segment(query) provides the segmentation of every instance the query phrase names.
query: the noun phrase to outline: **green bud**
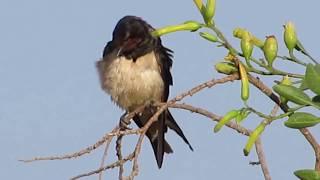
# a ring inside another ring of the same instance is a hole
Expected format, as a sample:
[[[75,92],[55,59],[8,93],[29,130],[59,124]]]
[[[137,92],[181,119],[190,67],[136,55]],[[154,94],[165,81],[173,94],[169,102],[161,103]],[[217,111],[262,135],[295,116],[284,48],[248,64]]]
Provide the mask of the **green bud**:
[[[281,82],[279,83],[282,85],[287,85],[291,86],[292,84],[291,78],[288,76],[284,76]],[[280,95],[280,99],[281,103],[282,103],[286,104],[288,101],[285,97],[281,96]]]
[[[204,18],[207,24],[211,24],[212,23],[212,19],[215,13],[216,1],[214,0],[207,0],[206,9]]]
[[[256,128],[250,135],[246,145],[244,149],[244,155],[247,156],[249,155],[250,151],[251,150],[253,145],[259,137],[264,130],[266,125],[266,124],[261,123],[263,124],[261,124],[257,127]]]
[[[286,46],[287,47],[289,51],[293,51],[293,50],[295,47],[297,43],[297,37],[295,27],[293,23],[292,22],[288,22],[288,23],[284,25],[284,39]]]
[[[215,36],[209,33],[205,32],[200,32],[199,35],[205,39],[212,42],[217,42],[218,40],[219,39]]]
[[[263,41],[259,39],[254,36],[252,36],[251,39],[252,44],[253,44],[258,47],[261,48],[263,48],[264,44],[264,42]]]
[[[247,32],[245,29],[241,28],[235,28],[233,31],[233,36],[237,38],[242,39],[244,34]],[[249,33],[250,37],[251,35],[251,40],[252,44],[253,44],[258,47],[261,48],[263,47],[264,43],[263,41],[258,38],[254,36]]]
[[[248,109],[244,108],[243,107],[240,111],[239,115],[235,118],[235,119],[237,123],[241,123],[245,118],[247,118],[250,113],[250,111]]]
[[[264,55],[267,61],[269,66],[271,67],[274,61],[277,56],[278,48],[278,44],[276,39],[275,36],[271,35],[273,36],[268,36],[266,40],[265,41],[263,48]]]
[[[228,123],[239,115],[240,111],[238,110],[232,110],[230,111],[225,115],[224,116],[218,123],[219,124],[216,124],[214,128],[214,132],[217,133],[224,125]]]
[[[235,28],[233,31],[233,36],[237,38],[242,39],[243,34],[247,31],[246,30],[242,28]]]
[[[243,101],[247,101],[249,98],[249,94],[250,96],[249,91],[250,93],[249,85],[249,81],[247,72],[244,66],[240,61],[239,63],[239,72],[241,79],[241,97]]]
[[[152,32],[152,35],[155,36],[161,36],[170,33],[178,31],[196,31],[201,28],[201,24],[195,21],[186,21],[185,23],[177,25],[172,26],[168,26],[163,28],[158,29]]]
[[[234,65],[233,63],[229,62],[220,62],[215,65],[215,69],[220,73],[226,74],[229,75],[234,73],[238,71],[238,70]]]
[[[202,4],[202,0],[193,0],[199,11],[202,13],[202,11],[204,7],[203,2]]]
[[[241,48],[244,56],[247,61],[249,60],[252,54],[253,50],[253,45],[251,41],[251,37],[250,33],[246,31],[242,36],[241,43]]]
[[[280,83],[280,84],[285,85],[292,85],[293,84],[290,77],[288,76],[284,76],[281,82]]]

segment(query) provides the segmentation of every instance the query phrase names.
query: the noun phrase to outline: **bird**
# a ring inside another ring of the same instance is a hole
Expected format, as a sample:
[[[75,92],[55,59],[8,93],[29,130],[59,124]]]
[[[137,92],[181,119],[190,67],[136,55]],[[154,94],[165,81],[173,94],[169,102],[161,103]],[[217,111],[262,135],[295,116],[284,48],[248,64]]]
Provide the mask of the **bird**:
[[[169,86],[173,85],[171,70],[172,65],[173,51],[163,46],[160,37],[155,37],[151,34],[155,29],[140,17],[127,15],[120,19],[116,25],[112,34],[112,40],[107,43],[103,51],[102,58],[96,62],[97,69],[100,80],[101,87],[105,92],[111,96],[112,101],[127,113],[134,111],[135,109],[144,105],[149,104],[141,113],[136,114],[133,118],[134,121],[139,128],[143,127],[158,109],[151,103],[160,102],[167,102],[169,94]],[[151,143],[157,164],[159,169],[162,168],[164,153],[173,153],[173,150],[165,138],[165,134],[169,128],[178,134],[189,147],[193,151],[192,147],[179,126],[168,109],[161,113],[157,120],[149,128],[145,133]]]

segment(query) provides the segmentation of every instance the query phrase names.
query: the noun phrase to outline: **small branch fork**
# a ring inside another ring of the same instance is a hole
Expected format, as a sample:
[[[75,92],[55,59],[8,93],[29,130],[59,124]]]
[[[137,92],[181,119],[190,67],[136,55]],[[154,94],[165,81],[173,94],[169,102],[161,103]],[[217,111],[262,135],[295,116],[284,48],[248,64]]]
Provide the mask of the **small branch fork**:
[[[157,121],[159,115],[168,108],[174,108],[181,109],[200,114],[214,121],[220,121],[222,117],[217,115],[202,108],[183,103],[177,103],[186,97],[194,95],[204,89],[212,87],[216,85],[234,81],[235,80],[239,80],[239,75],[235,73],[219,79],[213,79],[199,85],[179,95],[165,103],[155,103],[154,105],[158,107],[158,110],[142,128],[135,129],[121,128],[117,126],[109,132],[104,135],[101,139],[94,144],[79,151],[74,153],[64,155],[44,157],[37,157],[30,159],[20,161],[28,163],[29,162],[48,160],[59,160],[76,158],[90,153],[104,144],[106,144],[105,149],[100,166],[100,168],[87,173],[81,174],[70,179],[75,180],[84,177],[99,174],[99,180],[102,180],[102,173],[108,169],[119,168],[119,180],[133,180],[135,176],[137,176],[139,172],[138,160],[141,150],[141,148],[146,132],[153,122]],[[134,151],[127,156],[123,156],[121,152],[121,142],[123,137],[128,135],[139,135]],[[287,111],[280,103],[279,98],[266,86],[258,79],[251,76],[249,76],[249,81],[261,91],[272,99],[276,104],[280,106],[283,111]],[[262,146],[261,139],[258,139],[255,144],[259,161],[255,164],[260,164],[266,180],[271,180],[271,178],[266,161]],[[300,131],[302,131],[308,141],[312,146],[316,153],[316,168],[320,168],[320,148],[314,137],[306,128]],[[116,149],[118,160],[105,166],[104,164],[110,144],[114,137],[117,137],[116,144]],[[250,136],[251,132],[252,131],[234,122],[226,123],[226,126],[243,135]],[[134,111],[126,115],[124,121],[129,122],[138,113],[143,112],[145,106],[141,106]],[[132,168],[129,176],[125,177],[124,175],[124,169],[123,165],[129,161],[132,161]],[[276,113],[275,109],[271,114]]]

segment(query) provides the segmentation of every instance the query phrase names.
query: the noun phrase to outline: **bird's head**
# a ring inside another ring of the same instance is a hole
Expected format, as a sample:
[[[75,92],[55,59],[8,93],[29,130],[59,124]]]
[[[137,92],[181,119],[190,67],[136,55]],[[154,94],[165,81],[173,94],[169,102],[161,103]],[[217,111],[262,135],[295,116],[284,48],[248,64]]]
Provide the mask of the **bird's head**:
[[[157,46],[158,38],[153,37],[151,33],[154,29],[146,22],[139,17],[131,16],[126,16],[120,19],[115,28],[113,32],[113,36],[112,43],[114,47],[118,50],[118,56],[124,56],[129,59],[135,59],[152,51]]]

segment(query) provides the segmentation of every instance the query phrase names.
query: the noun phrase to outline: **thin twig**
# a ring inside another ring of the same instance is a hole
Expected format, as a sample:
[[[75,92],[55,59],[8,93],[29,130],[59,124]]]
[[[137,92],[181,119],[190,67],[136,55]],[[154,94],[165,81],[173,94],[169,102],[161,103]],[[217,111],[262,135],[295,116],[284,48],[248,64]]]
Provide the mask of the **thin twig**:
[[[57,156],[40,157],[36,157],[31,159],[23,160],[19,160],[19,161],[27,163],[36,161],[49,160],[59,160],[75,158],[79,157],[85,154],[88,154],[102,145],[107,141],[110,139],[112,139],[113,135],[109,133],[106,133],[99,141],[92,145],[86,148],[74,153],[70,154],[63,155]],[[111,133],[115,133],[120,128],[116,127],[111,132]]]
[[[35,158],[30,159],[26,159],[18,160],[25,163],[27,163],[36,161],[51,160],[61,160],[75,158],[79,157],[85,154],[88,154],[102,145],[109,140],[109,139],[114,137],[115,136],[124,135],[135,134],[139,134],[139,131],[137,130],[128,130],[120,131],[120,130],[119,126],[116,126],[111,132],[107,133],[98,141],[94,144],[86,148],[76,152],[70,154],[55,156],[33,157]],[[136,114],[141,112],[144,110],[145,106],[140,106],[142,107],[139,107],[135,110],[127,115],[125,118],[125,120],[132,119]]]
[[[265,154],[263,148],[262,143],[260,138],[258,138],[255,143],[256,150],[259,161],[259,163],[261,167],[263,174],[265,178],[265,180],[270,180],[272,179],[270,173],[269,169],[267,165]]]
[[[116,143],[116,154],[118,158],[118,161],[121,161],[123,159],[121,150],[122,146],[121,146],[123,135],[119,135],[117,138]],[[122,163],[119,167],[119,180],[122,180],[123,178],[123,176],[124,168]]]
[[[270,173],[267,163],[265,155],[262,144],[261,138],[260,137],[256,140],[255,145],[257,154],[261,168],[265,178],[265,180],[270,180],[272,179]],[[273,108],[270,114],[270,116],[275,116],[279,109],[279,106],[276,104]],[[263,123],[268,124],[270,124],[272,121],[268,119],[264,119],[263,122]]]
[[[98,169],[87,173],[81,174],[70,179],[71,180],[75,180],[83,177],[90,176],[94,174],[97,174],[108,169],[112,169],[113,168],[118,167],[128,161],[133,159],[134,155],[134,153],[131,153],[131,154],[124,158],[120,161],[117,161],[102,168],[100,168]]]
[[[315,138],[310,131],[306,128],[301,128],[303,129],[299,129],[301,133],[302,133],[314,150],[315,154],[315,170],[319,172],[320,172],[320,146],[319,144]]]
[[[101,169],[104,165],[105,159],[106,161],[107,154],[109,147],[109,146],[111,142],[112,138],[108,138],[110,139],[106,142],[106,145],[103,156],[101,162],[100,167]],[[103,172],[102,170],[99,174],[99,180],[102,180]]]

